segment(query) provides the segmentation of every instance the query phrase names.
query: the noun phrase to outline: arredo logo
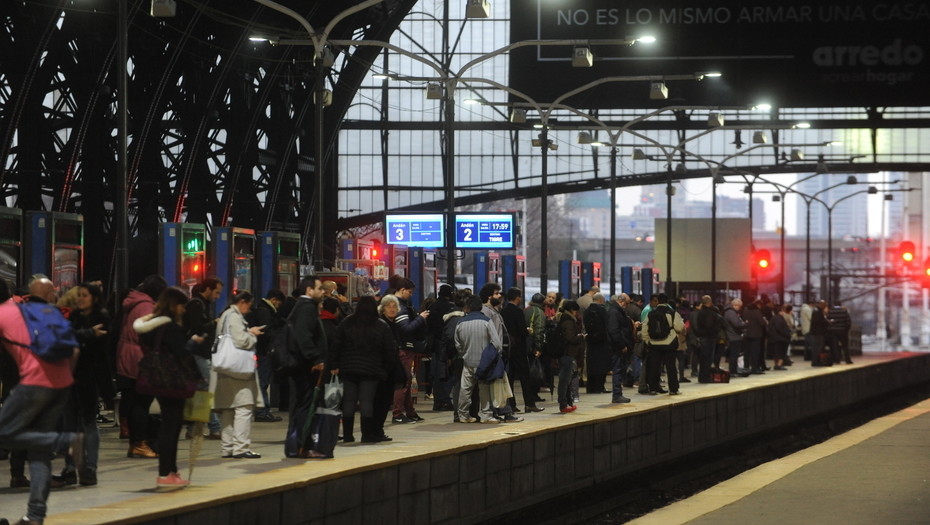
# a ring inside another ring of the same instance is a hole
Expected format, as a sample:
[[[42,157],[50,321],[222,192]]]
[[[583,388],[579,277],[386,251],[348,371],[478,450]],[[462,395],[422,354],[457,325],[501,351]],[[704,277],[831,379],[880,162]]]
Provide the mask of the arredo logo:
[[[824,67],[875,66],[915,66],[921,63],[924,57],[924,52],[922,47],[913,44],[909,45],[904,44],[901,39],[895,39],[892,43],[884,46],[876,45],[854,46],[823,46],[814,50],[812,56],[813,61],[816,65]]]

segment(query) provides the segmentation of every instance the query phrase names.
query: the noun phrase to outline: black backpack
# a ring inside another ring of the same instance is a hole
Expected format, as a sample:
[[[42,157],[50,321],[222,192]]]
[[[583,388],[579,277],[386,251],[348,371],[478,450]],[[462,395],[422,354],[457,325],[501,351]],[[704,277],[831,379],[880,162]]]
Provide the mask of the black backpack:
[[[547,320],[543,340],[543,347],[542,351],[547,357],[558,359],[564,355],[564,343],[558,318],[555,320]]]
[[[714,310],[709,307],[702,307],[698,312],[696,322],[695,333],[700,337],[717,337],[721,328],[722,328],[719,316]]]
[[[289,316],[284,326],[275,334],[268,347],[268,357],[271,361],[273,370],[276,375],[284,377],[291,375],[297,370],[302,362],[297,340],[293,332],[294,330],[292,322]]]
[[[668,320],[667,315],[671,313],[667,307],[659,306],[650,311],[648,315],[648,334],[651,340],[664,340],[670,335],[672,328]]]

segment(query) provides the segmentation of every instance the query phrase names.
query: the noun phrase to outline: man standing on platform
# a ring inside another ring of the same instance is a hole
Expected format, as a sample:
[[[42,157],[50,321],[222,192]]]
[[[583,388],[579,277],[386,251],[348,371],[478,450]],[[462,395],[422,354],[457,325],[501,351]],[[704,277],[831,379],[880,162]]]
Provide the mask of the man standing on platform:
[[[319,311],[324,292],[320,280],[314,276],[305,276],[297,287],[304,292],[297,300],[290,315],[293,323],[293,335],[296,341],[300,363],[293,375],[295,396],[289,412],[289,426],[286,438],[298,436],[309,414],[313,391],[318,379],[323,372],[327,348],[327,342],[325,332],[319,316]],[[285,450],[288,457],[296,457],[298,449],[306,447],[307,443],[298,443],[286,440]],[[327,456],[310,451],[309,457],[325,457]]]
[[[622,394],[622,384],[629,365],[633,349],[633,324],[626,312],[625,307],[630,301],[630,297],[626,293],[621,293],[613,298],[607,310],[607,334],[612,356],[612,403],[627,403],[631,400]]]
[[[740,373],[738,365],[738,357],[744,350],[744,333],[746,328],[746,324],[740,314],[743,304],[742,299],[736,298],[731,301],[731,305],[725,309],[723,316],[724,324],[728,345],[728,354],[729,371],[732,377],[738,377]]]
[[[525,409],[526,413],[539,412],[545,409],[536,407],[536,393],[539,386],[530,380],[528,354],[532,343],[528,340],[530,335],[526,323],[523,310],[520,306],[523,300],[523,291],[515,286],[507,290],[505,303],[501,309],[500,314],[510,338],[510,370],[509,379],[512,390],[516,379],[520,380]],[[516,411],[516,400],[512,397],[509,401],[512,411]]]
[[[492,409],[490,383],[478,380],[475,374],[485,347],[490,343],[500,352],[502,345],[499,334],[491,324],[489,319],[482,312],[482,303],[478,296],[470,296],[466,299],[465,308],[466,315],[456,325],[454,339],[457,352],[463,359],[463,366],[459,396],[458,419],[460,423],[473,423],[477,420],[469,415],[472,393],[477,386],[479,394],[479,413],[482,423],[489,424],[501,423],[501,419],[495,418]]]
[[[212,366],[212,351],[216,335],[216,320],[212,314],[213,304],[221,295],[224,285],[222,281],[215,277],[208,277],[193,288],[191,300],[187,303],[183,317],[183,326],[189,338],[196,335],[202,337],[203,341],[195,346],[193,353],[202,377],[208,380]],[[207,439],[220,440],[220,426],[219,415],[215,412],[211,412],[208,424],[209,434]],[[207,389],[205,383],[203,390]]]

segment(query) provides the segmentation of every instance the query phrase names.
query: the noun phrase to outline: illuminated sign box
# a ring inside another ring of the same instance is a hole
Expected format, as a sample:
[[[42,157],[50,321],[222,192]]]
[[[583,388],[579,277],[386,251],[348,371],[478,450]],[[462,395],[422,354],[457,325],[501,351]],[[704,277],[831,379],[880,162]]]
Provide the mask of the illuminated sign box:
[[[513,213],[458,213],[454,215],[455,231],[455,247],[459,249],[477,249],[510,250],[514,248],[515,238],[515,218]]]
[[[399,244],[411,247],[434,248],[445,248],[445,218],[443,213],[435,214],[389,214],[385,216],[384,226],[385,230],[385,239],[388,244]]]

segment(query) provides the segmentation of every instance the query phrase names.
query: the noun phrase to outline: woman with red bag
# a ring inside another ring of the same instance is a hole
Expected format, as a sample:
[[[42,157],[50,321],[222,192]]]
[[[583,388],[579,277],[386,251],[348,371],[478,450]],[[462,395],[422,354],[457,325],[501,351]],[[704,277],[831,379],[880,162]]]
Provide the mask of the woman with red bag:
[[[174,360],[174,363],[167,363],[186,376],[184,380],[185,387],[172,391],[161,385],[151,385],[162,388],[160,392],[155,394],[161,408],[162,419],[158,434],[159,452],[159,474],[156,481],[158,487],[177,488],[187,486],[190,482],[181,478],[177,465],[177,449],[183,414],[185,399],[193,394],[193,384],[202,379],[191,353],[195,345],[203,341],[203,337],[195,334],[188,339],[182,325],[182,320],[188,298],[184,291],[176,287],[169,287],[160,294],[152,314],[141,317],[133,323],[133,328],[139,335],[144,353],[158,352],[162,358]],[[147,371],[140,361],[140,376],[136,386],[139,388]]]

